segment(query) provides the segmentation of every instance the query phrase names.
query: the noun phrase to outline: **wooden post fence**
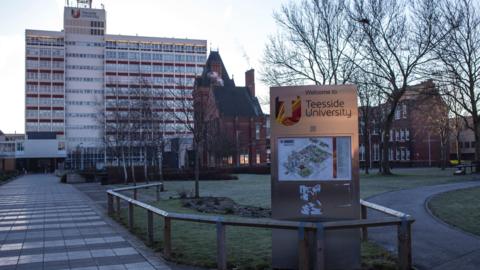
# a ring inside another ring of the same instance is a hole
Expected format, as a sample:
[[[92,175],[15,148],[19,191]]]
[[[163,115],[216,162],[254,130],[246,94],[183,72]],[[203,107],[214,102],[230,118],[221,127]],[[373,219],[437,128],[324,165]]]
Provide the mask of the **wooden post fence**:
[[[223,270],[227,268],[226,231],[226,226],[240,226],[252,228],[286,229],[293,230],[298,230],[298,251],[299,269],[308,269],[313,268],[317,270],[325,270],[325,231],[343,229],[362,229],[362,240],[368,240],[368,227],[397,226],[398,248],[398,269],[405,270],[412,269],[411,226],[415,219],[398,211],[366,201],[361,200],[361,219],[356,220],[334,221],[319,223],[253,219],[248,219],[224,220],[220,217],[167,212],[153,206],[137,200],[137,189],[156,186],[156,200],[160,199],[159,184],[148,184],[139,186],[119,188],[107,191],[108,214],[112,214],[114,209],[114,197],[116,201],[116,212],[120,215],[121,200],[128,201],[128,227],[131,231],[134,227],[134,207],[138,207],[147,211],[147,237],[150,244],[154,242],[154,227],[153,220],[155,215],[163,217],[163,255],[166,259],[170,259],[172,255],[172,220],[180,220],[190,222],[216,224],[217,262],[217,268]],[[374,219],[367,219],[367,209],[372,209],[391,216]],[[117,192],[133,190],[133,199]],[[315,243],[309,242],[307,233],[315,233]],[[309,245],[313,245],[315,257],[310,259]]]

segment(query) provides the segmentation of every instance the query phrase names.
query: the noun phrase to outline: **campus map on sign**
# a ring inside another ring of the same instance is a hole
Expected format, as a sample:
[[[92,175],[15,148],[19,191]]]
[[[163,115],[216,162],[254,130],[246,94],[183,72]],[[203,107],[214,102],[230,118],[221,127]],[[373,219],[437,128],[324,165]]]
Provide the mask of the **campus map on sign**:
[[[315,138],[278,138],[278,177],[280,181],[307,181],[330,180],[351,180],[351,166],[350,137],[317,137]]]

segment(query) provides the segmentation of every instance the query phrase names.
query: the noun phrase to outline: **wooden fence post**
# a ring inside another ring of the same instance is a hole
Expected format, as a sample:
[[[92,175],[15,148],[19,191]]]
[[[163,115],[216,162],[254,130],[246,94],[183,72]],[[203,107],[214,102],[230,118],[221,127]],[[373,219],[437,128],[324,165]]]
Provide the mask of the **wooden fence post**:
[[[298,230],[298,246],[299,260],[298,265],[300,270],[309,270],[309,252],[307,239],[306,235],[306,231],[304,227],[304,223],[302,222]]]
[[[171,219],[168,217],[164,217],[163,236],[163,243],[164,245],[163,249],[164,253],[164,257],[167,259],[169,259],[171,255],[171,249],[172,251],[171,244]]]
[[[398,228],[398,253],[399,269],[404,270],[408,270],[412,269],[412,261],[411,238],[411,223],[407,220],[405,216],[404,216]]]
[[[128,225],[130,230],[132,230],[134,225],[134,206],[132,202],[128,202]]]
[[[112,216],[113,214],[113,195],[109,193],[107,193],[107,212],[109,216]]]
[[[226,238],[225,225],[219,220],[216,225],[217,241],[217,269],[222,270],[226,270],[227,268],[226,244]]]
[[[120,215],[121,204],[120,197],[115,196],[117,197],[115,197],[116,201],[116,211],[117,215]]]
[[[153,218],[153,213],[151,210],[147,210],[147,233],[148,243],[151,245],[153,245],[154,241],[154,235]]]
[[[160,201],[160,187],[158,184],[156,187],[156,200],[157,202]]]
[[[367,219],[368,217],[367,213],[368,209],[367,208],[365,205],[361,205],[361,219]],[[364,241],[368,241],[368,227],[366,226],[364,227],[362,227],[362,240]]]
[[[325,268],[325,233],[324,228],[322,223],[317,223],[316,240],[316,265],[315,269],[318,270],[324,270]]]

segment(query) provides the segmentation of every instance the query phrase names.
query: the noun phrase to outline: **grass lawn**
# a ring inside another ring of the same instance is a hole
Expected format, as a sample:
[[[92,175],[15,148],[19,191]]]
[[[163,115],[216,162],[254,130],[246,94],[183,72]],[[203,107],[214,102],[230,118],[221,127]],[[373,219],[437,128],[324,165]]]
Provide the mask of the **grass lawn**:
[[[173,261],[207,267],[215,267],[216,246],[215,225],[193,223],[181,221],[172,221],[172,230]],[[259,269],[270,268],[271,231],[266,229],[227,227],[227,251],[229,268],[249,269]],[[361,175],[361,197],[363,198],[390,191],[421,186],[469,180],[473,176],[453,176],[453,172],[450,168],[444,171],[436,169],[408,169],[394,170],[395,176],[385,177],[377,174]],[[270,175],[239,175],[239,180],[221,181],[200,181],[200,195],[228,197],[240,204],[265,207],[270,208]],[[162,193],[162,200],[153,204],[162,209],[174,212],[199,214],[198,212],[182,207],[179,200],[175,199],[181,191],[193,191],[193,181],[173,181],[165,183],[166,192]],[[381,248],[371,243],[362,243],[362,260],[365,269],[396,269],[395,259]],[[134,232],[141,238],[146,238],[146,211],[139,209],[135,209],[136,223]],[[154,223],[156,227],[154,248],[159,250],[162,246],[162,219],[156,217]],[[126,223],[127,212],[124,208],[120,216],[121,222]],[[149,194],[153,199],[154,189],[141,190],[140,194]]]
[[[463,189],[440,194],[432,198],[429,202],[428,207],[431,209],[432,213],[444,221],[450,224],[469,232],[480,236],[480,188],[472,188],[470,189]]]

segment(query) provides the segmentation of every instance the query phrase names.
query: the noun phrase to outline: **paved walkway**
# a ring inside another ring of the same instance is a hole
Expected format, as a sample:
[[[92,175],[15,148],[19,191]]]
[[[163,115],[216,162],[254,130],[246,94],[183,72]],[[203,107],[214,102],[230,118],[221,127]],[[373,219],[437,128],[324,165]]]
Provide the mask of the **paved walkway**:
[[[449,269],[460,270],[476,270],[480,269],[480,237],[475,236],[461,231],[438,220],[429,214],[426,208],[425,203],[428,198],[436,194],[452,190],[480,186],[480,181],[458,183],[423,187],[381,194],[368,199],[368,200],[412,215],[417,220],[413,225],[412,237],[413,253],[413,261],[415,266],[419,269],[426,269],[445,270]],[[392,251],[396,249],[396,228],[378,228],[370,230],[370,237]],[[368,216],[377,217],[381,214],[371,211]]]
[[[149,256],[144,256],[142,251],[127,241],[128,235],[118,231],[103,215],[99,213],[86,196],[70,185],[59,183],[58,178],[51,175],[27,175],[1,186],[0,187],[0,270],[13,269],[27,269],[31,270],[42,269],[54,270],[59,269],[92,270],[120,270],[132,269],[139,270],[170,269],[161,260],[153,261]]]

